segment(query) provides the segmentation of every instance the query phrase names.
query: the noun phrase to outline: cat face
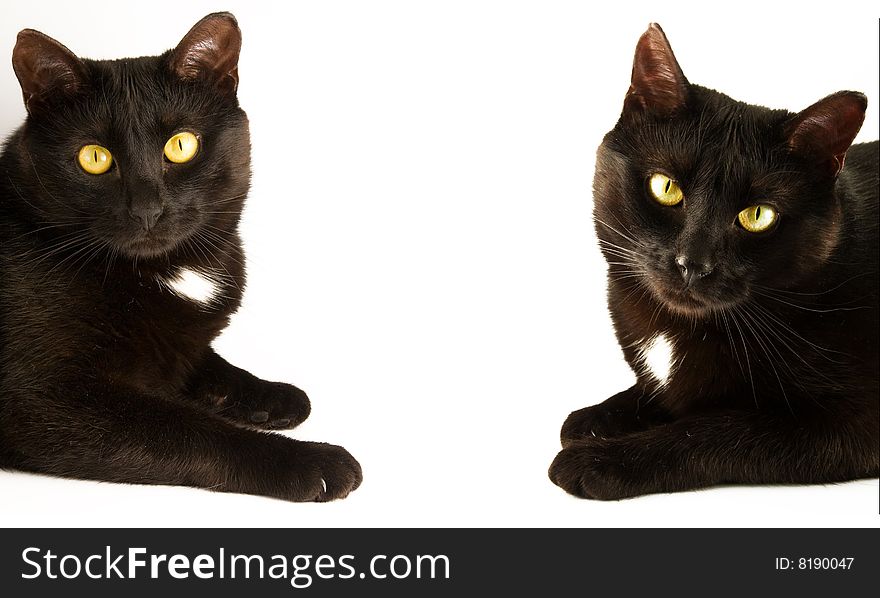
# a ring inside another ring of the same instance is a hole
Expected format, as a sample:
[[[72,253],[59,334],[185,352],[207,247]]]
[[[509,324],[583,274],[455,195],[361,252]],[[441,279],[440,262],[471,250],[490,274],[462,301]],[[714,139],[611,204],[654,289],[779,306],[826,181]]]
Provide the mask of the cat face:
[[[36,220],[86,236],[92,243],[132,258],[149,258],[164,255],[185,244],[209,246],[212,235],[235,228],[249,183],[250,151],[247,118],[235,99],[240,32],[231,15],[217,14],[199,21],[175,49],[160,56],[109,61],[81,60],[57,42],[37,32],[26,30],[20,33],[13,60],[28,111],[28,119],[17,149],[22,172],[34,174],[22,190]]]
[[[613,279],[648,291],[671,311],[690,316],[708,315],[747,302],[755,294],[770,289],[793,288],[802,278],[828,262],[838,242],[843,217],[833,189],[847,150],[863,120],[866,103],[863,95],[845,91],[828,97],[799,114],[744,104],[715,91],[687,83],[660,28],[654,24],[642,38],[637,49],[632,82],[620,120],[600,146],[594,183],[596,228]]]

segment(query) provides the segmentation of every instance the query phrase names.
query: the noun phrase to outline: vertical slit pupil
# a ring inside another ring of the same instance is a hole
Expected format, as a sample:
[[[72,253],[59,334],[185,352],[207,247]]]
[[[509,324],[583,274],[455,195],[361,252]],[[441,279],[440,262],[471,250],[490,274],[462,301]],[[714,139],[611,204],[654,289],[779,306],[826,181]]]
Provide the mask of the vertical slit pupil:
[[[93,152],[93,159],[96,164],[98,161],[98,154],[97,149],[94,149]]]
[[[755,210],[755,218],[756,220],[760,220],[761,214],[761,208],[759,205]]]
[[[183,151],[183,147],[182,138],[178,138],[178,145],[181,152]]]
[[[671,185],[671,180],[667,179],[667,181],[665,187],[665,193],[669,193],[669,192]]]

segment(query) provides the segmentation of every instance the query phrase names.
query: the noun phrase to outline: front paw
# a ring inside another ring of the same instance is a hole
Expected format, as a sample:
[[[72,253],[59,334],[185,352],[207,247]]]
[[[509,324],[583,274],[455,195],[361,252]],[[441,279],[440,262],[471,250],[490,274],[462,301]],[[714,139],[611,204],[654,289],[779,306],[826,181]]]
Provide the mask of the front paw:
[[[290,456],[289,468],[288,472],[289,476],[280,492],[282,498],[298,502],[324,502],[344,498],[359,487],[362,481],[362,468],[356,459],[343,447],[324,443],[310,442],[297,442],[295,449]]]
[[[255,379],[251,383],[243,385],[230,394],[214,398],[218,415],[250,427],[265,429],[283,429],[294,428],[305,420],[310,413],[310,402],[305,392],[290,384]]]
[[[548,473],[552,482],[572,495],[582,498],[601,500],[617,500],[637,495],[630,478],[633,473],[627,470],[625,456],[613,443],[594,438],[586,441],[572,442],[557,455],[550,467]]]
[[[633,387],[615,395],[599,404],[572,412],[563,424],[560,435],[563,448],[574,442],[589,440],[618,438],[634,432],[640,432],[670,421],[670,415],[649,400],[642,402],[644,391],[638,387]]]
[[[620,409],[610,409],[603,403],[572,412],[566,419],[561,429],[560,437],[563,448],[575,442],[597,438],[612,438],[643,428],[637,416],[631,414]]]

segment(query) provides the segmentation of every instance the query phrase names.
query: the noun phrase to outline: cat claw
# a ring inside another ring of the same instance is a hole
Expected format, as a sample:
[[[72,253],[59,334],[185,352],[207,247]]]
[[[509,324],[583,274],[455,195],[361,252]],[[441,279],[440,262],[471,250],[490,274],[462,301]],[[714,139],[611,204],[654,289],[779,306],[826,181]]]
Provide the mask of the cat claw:
[[[324,494],[327,490],[327,485],[325,479],[323,478],[321,478],[321,483]]]

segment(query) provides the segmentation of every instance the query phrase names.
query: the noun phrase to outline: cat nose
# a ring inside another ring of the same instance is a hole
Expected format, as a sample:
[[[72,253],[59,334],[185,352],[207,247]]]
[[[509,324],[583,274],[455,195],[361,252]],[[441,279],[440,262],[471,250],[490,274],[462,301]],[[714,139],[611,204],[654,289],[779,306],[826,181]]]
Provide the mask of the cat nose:
[[[163,206],[151,205],[129,208],[129,214],[132,219],[139,222],[144,230],[148,232],[154,227],[164,211]]]
[[[691,287],[697,280],[704,278],[714,271],[714,265],[707,263],[702,263],[694,261],[683,255],[676,258],[675,262],[684,281],[687,288]]]

